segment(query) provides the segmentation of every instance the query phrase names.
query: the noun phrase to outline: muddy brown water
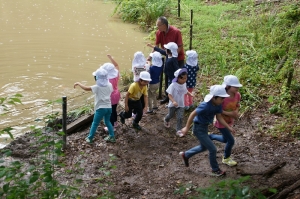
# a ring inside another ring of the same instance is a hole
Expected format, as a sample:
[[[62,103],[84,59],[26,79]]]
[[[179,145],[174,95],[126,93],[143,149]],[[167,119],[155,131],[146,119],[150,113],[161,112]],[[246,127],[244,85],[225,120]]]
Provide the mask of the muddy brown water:
[[[36,0],[0,0],[0,82],[0,98],[11,96],[17,93],[22,93],[22,105],[9,106],[10,112],[0,118],[0,129],[10,126],[14,126],[13,135],[18,136],[24,133],[30,125],[43,125],[33,121],[55,111],[61,112],[61,105],[58,104],[52,108],[47,106],[47,102],[59,99],[63,96],[68,96],[68,110],[83,106],[87,100],[93,101],[91,94],[80,95],[84,92],[79,88],[73,89],[74,82],[79,81],[87,85],[95,84],[91,73],[102,64],[109,61],[105,55],[111,54],[119,64],[121,71],[130,70],[133,54],[137,51],[143,51],[146,55],[150,51],[146,46],[146,33],[141,32],[136,25],[123,23],[117,16],[111,16],[116,5],[109,1],[95,1],[85,0],[81,1],[61,0],[40,1]],[[5,134],[0,137],[0,148],[10,141],[9,136]],[[1,108],[0,113],[4,112]]]

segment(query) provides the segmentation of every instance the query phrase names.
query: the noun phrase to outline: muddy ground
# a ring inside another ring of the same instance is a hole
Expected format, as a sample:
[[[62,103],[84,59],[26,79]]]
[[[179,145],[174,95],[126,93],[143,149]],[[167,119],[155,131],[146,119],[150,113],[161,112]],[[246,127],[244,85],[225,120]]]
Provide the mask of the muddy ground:
[[[226,179],[237,179],[244,175],[251,175],[251,180],[245,183],[256,189],[263,189],[275,186],[279,192],[293,185],[297,187],[297,181],[300,175],[300,141],[292,138],[273,138],[264,134],[264,130],[271,128],[277,116],[267,114],[267,108],[259,107],[246,113],[236,122],[234,127],[237,132],[235,136],[236,142],[232,152],[232,158],[238,162],[238,166],[230,167],[221,163],[224,144],[215,142],[218,150],[217,157],[221,169],[226,171],[227,176],[220,178],[210,176],[210,166],[208,160],[208,151],[190,158],[190,167],[185,167],[181,158],[178,153],[197,145],[198,141],[191,133],[184,138],[180,138],[175,135],[175,117],[171,122],[171,129],[166,129],[163,124],[163,118],[167,112],[167,108],[162,104],[158,111],[150,115],[143,116],[141,123],[143,130],[137,131],[131,127],[132,119],[126,120],[126,125],[121,125],[116,128],[117,143],[107,143],[102,139],[108,134],[103,130],[103,126],[99,126],[93,144],[87,144],[84,139],[88,135],[89,125],[81,130],[68,136],[68,146],[65,152],[66,156],[62,160],[67,166],[57,170],[56,176],[62,183],[79,187],[81,198],[97,198],[106,193],[106,189],[119,199],[183,199],[197,194],[194,188],[201,187],[208,187],[214,182]],[[13,151],[12,157],[28,163],[35,156],[30,151],[30,144],[35,141],[27,134],[7,146]],[[295,188],[282,198],[300,198],[300,189]],[[280,163],[284,165],[269,175],[264,176],[265,171]],[[175,194],[176,190],[187,186],[183,195]],[[217,129],[211,126],[210,133],[218,133]],[[264,192],[268,197],[273,198],[270,193]],[[105,175],[105,172],[111,172],[110,176]],[[187,118],[190,112],[185,112]],[[286,183],[285,187],[282,183]]]

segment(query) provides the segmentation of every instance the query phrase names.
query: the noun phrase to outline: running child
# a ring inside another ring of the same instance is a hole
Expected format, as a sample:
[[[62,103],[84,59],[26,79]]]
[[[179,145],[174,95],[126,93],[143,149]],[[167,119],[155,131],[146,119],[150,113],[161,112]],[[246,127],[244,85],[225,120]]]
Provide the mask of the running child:
[[[169,100],[168,109],[168,113],[164,118],[164,126],[167,128],[171,127],[170,126],[170,119],[174,117],[176,111],[177,119],[177,124],[176,128],[177,134],[180,137],[184,136],[183,135],[182,131],[181,133],[182,124],[184,113],[184,96],[185,94],[192,95],[192,94],[188,92],[186,85],[187,76],[188,76],[186,67],[181,69],[178,69],[174,74],[175,77],[170,85],[167,89],[166,91],[168,94]]]
[[[191,113],[188,119],[185,127],[181,130],[184,136],[187,133],[193,121],[193,134],[199,139],[200,145],[194,147],[184,152],[179,153],[182,158],[183,158],[185,166],[188,167],[189,165],[189,158],[199,153],[203,152],[207,150],[209,151],[209,159],[212,170],[212,175],[217,176],[221,176],[226,174],[226,172],[221,170],[216,159],[216,154],[217,150],[214,144],[208,135],[208,125],[212,123],[215,115],[218,121],[223,125],[230,131],[233,133],[235,132],[225,121],[221,115],[222,111],[222,103],[225,97],[229,97],[223,85],[215,85],[210,88],[210,93],[205,96],[204,101],[200,103],[198,107]]]
[[[226,87],[225,88],[229,97],[225,98],[222,104],[222,107],[223,111],[221,115],[225,121],[229,126],[233,126],[234,120],[239,118],[239,111],[241,96],[239,92],[239,88],[242,87],[237,77],[232,75],[228,75],[224,77],[224,81],[222,85]],[[211,140],[216,140],[223,143],[226,143],[224,151],[224,155],[222,159],[222,163],[226,164],[229,166],[233,166],[238,165],[236,161],[232,160],[231,156],[231,152],[235,142],[235,140],[233,136],[229,130],[217,120],[214,125],[214,126],[218,128],[222,135],[210,134],[209,136]]]
[[[137,113],[134,119],[132,124],[135,129],[140,130],[141,130],[139,123],[142,117],[143,113],[143,109],[142,104],[140,99],[143,94],[144,96],[145,105],[144,112],[148,111],[147,110],[148,106],[148,97],[147,86],[150,81],[151,81],[150,75],[147,71],[142,71],[140,74],[139,80],[131,84],[129,88],[125,97],[125,113],[124,111],[119,114],[121,123],[125,125],[125,119],[132,117],[132,112],[133,110]]]
[[[96,85],[90,86],[85,86],[77,81],[74,85],[74,89],[77,86],[81,87],[83,90],[87,91],[91,91],[95,94],[94,107],[94,116],[93,120],[88,137],[85,139],[88,143],[92,143],[96,131],[99,124],[102,119],[103,118],[104,118],[104,122],[107,127],[108,127],[109,134],[110,135],[103,139],[109,142],[116,142],[115,138],[114,131],[112,124],[110,122],[110,116],[112,112],[110,95],[113,91],[113,89],[112,84],[108,81],[107,72],[106,70],[100,68],[94,73],[96,80]]]

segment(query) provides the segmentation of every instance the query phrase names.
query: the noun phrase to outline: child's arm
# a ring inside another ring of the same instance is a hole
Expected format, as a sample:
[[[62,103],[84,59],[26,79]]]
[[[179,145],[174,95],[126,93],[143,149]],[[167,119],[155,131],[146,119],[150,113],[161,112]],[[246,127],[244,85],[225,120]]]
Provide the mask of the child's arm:
[[[156,46],[154,46],[151,44],[147,44],[147,46],[153,48],[153,52],[156,51],[160,53],[161,53],[161,54],[166,56],[167,55],[165,50],[162,49]]]
[[[236,110],[232,111],[225,111],[223,110],[222,114],[223,112],[223,114],[233,118],[236,119],[240,118],[239,117],[239,109],[237,108]]]
[[[194,95],[188,91],[187,94],[192,97],[194,97]]]
[[[144,100],[145,106],[143,111],[145,112],[143,113],[146,113],[148,109],[148,96],[146,95],[144,95]]]
[[[129,92],[126,93],[124,104],[125,102],[125,112],[128,112],[129,111],[128,102],[129,96]]]
[[[168,94],[169,100],[171,100],[174,106],[177,107],[178,105],[178,103],[176,102],[171,94]]]
[[[216,119],[224,126],[230,131],[231,131],[231,133],[235,134],[235,130],[226,123],[221,114],[222,113],[218,113],[217,115],[216,113]]]
[[[82,84],[78,82],[77,82],[75,83],[74,84],[74,88],[75,90],[76,86],[80,86],[83,90],[88,91],[92,91],[91,87],[85,86]]]
[[[117,63],[113,58],[112,56],[108,54],[107,56],[110,60],[117,70],[119,70],[119,67]]]
[[[189,116],[185,127],[181,129],[181,132],[184,134],[182,135],[186,135],[192,123],[195,116],[197,115],[196,110],[194,110]]]

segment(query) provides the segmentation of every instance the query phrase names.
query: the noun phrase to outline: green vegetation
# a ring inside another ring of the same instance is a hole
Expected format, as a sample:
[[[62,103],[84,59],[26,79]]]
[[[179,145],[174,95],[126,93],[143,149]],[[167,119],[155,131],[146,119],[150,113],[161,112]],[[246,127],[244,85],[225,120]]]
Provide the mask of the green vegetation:
[[[211,1],[181,0],[181,13],[180,18],[177,17],[177,1],[171,1],[164,11],[164,15],[168,17],[170,24],[176,26],[181,29],[183,37],[185,49],[189,49],[190,38],[189,34],[190,28],[190,10],[193,9],[193,27],[192,48],[198,52],[199,56],[199,61],[201,69],[199,77],[199,85],[198,90],[203,97],[207,92],[207,86],[221,83],[224,76],[230,74],[238,76],[243,85],[240,91],[242,95],[242,112],[255,109],[263,104],[269,108],[269,114],[273,114],[286,119],[277,121],[275,128],[269,129],[267,133],[276,136],[287,134],[300,137],[300,126],[296,120],[300,117],[299,90],[300,86],[299,67],[300,63],[299,58],[300,26],[300,3],[292,1],[278,2],[270,2],[264,1],[257,5],[252,1],[232,1],[226,2],[217,0]],[[157,18],[153,18],[152,25],[152,31],[149,36],[149,40],[154,40],[154,25]],[[127,9],[119,9],[120,15],[124,16],[128,14]],[[141,4],[137,3],[134,8],[146,10]],[[127,5],[130,1],[117,1],[123,6]],[[141,24],[142,17],[137,21]]]
[[[250,178],[249,176],[245,176],[236,180],[228,179],[213,183],[210,187],[206,188],[193,188],[193,186],[189,184],[184,186],[180,186],[180,188],[174,192],[177,194],[183,195],[185,194],[187,190],[195,190],[196,193],[198,193],[196,197],[192,196],[188,198],[190,199],[194,199],[198,198],[205,199],[230,199],[234,198],[247,199],[245,198],[254,199],[263,199],[267,198],[258,191],[260,190],[256,190],[252,189],[248,186],[243,184],[245,182],[249,180]],[[269,189],[270,192],[276,193],[276,189]]]

